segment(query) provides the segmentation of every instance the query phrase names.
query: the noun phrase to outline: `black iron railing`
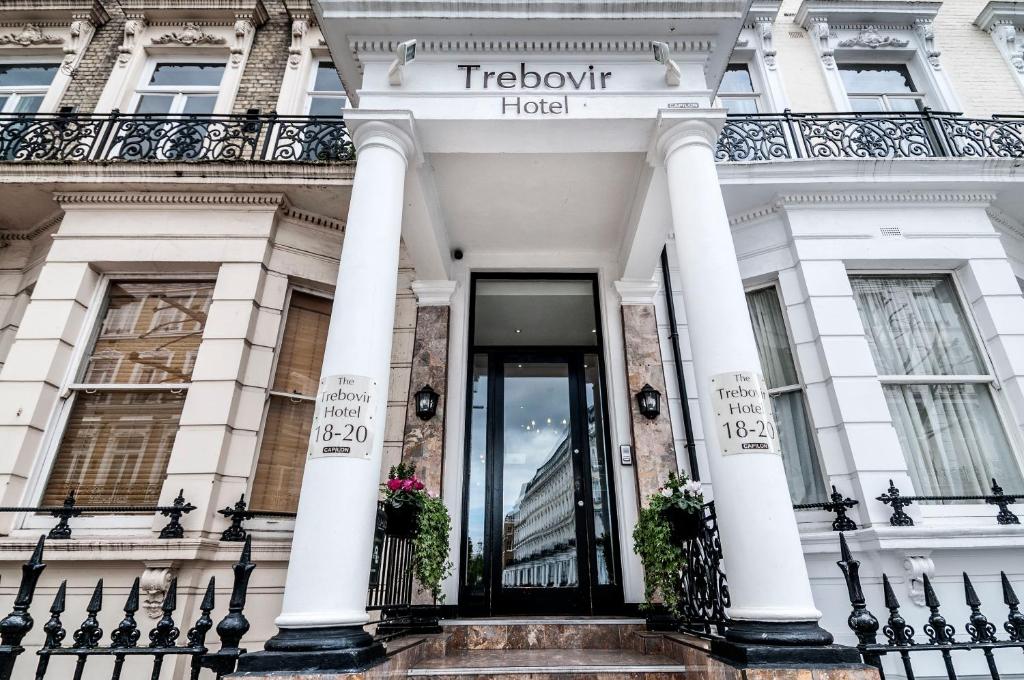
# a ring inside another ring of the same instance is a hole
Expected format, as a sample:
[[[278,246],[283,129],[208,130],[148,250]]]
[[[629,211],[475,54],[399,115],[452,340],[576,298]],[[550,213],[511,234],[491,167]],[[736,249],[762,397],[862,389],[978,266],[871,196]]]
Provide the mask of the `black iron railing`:
[[[354,149],[341,116],[304,117],[252,114],[238,115],[184,115],[126,114],[115,111],[108,114],[59,113],[55,114],[0,114],[0,161],[17,162],[131,161],[136,162],[227,162],[250,161],[294,162],[334,162],[354,159]]]
[[[859,504],[857,500],[847,497],[838,491],[835,485],[832,485],[832,491],[829,501],[824,502],[797,504],[793,506],[794,510],[820,509],[837,514],[831,528],[835,531],[852,531],[858,528],[853,519],[847,516],[847,511]]]
[[[52,676],[82,678],[88,662],[100,658],[113,659],[113,664],[93,665],[97,673],[110,671],[111,680],[120,680],[127,659],[136,667],[140,661],[150,663],[149,677],[157,678],[167,657],[190,657],[189,680],[197,680],[204,669],[209,669],[218,678],[234,671],[239,656],[246,652],[238,646],[250,625],[244,614],[248,582],[255,565],[251,560],[251,544],[246,540],[238,562],[233,565],[233,585],[227,613],[215,628],[221,646],[215,653],[209,650],[206,639],[214,625],[212,614],[215,607],[215,577],[210,578],[200,605],[201,614],[185,634],[183,644],[178,644],[181,633],[174,618],[177,607],[177,580],[171,580],[161,607],[162,615],[144,641],[135,616],[140,604],[140,580],[136,577],[123,607],[123,618],[111,632],[105,645],[98,617],[103,605],[103,578],[99,579],[94,588],[81,624],[69,635],[62,618],[65,612],[67,582],[62,580],[49,610],[49,619],[41,626],[46,638],[37,654],[34,677],[43,680],[56,657],[74,658],[74,671],[55,667]],[[16,662],[25,650],[21,643],[35,625],[30,609],[39,579],[47,564],[42,562],[45,537],[41,536],[30,559],[22,567],[22,577],[12,611],[0,621],[0,680],[10,680]]]
[[[811,159],[847,158],[877,159],[946,157],[975,158],[985,157],[1006,158],[1024,158],[1024,116],[995,116],[989,119],[967,118],[957,113],[937,112],[926,109],[919,113],[793,113],[789,111],[779,114],[729,115],[721,134],[716,151],[718,161],[769,161],[806,158]]]
[[[1008,508],[1024,496],[1012,495],[1007,495],[994,478],[992,478],[991,493],[987,495],[920,495],[916,496],[902,495],[891,479],[889,482],[889,488],[876,499],[892,508],[892,515],[890,519],[890,526],[902,527],[914,525],[913,519],[905,512],[904,508],[916,502],[949,503],[968,503],[981,501],[998,507],[996,518],[997,523],[1001,525],[1015,525],[1020,524],[1020,519]]]
[[[681,577],[680,616],[677,624],[681,629],[701,634],[723,634],[728,622],[726,610],[731,604],[728,585],[724,569],[721,545],[714,502],[709,502],[704,507],[704,515],[697,536],[686,542],[684,548],[688,565]]]
[[[230,526],[223,531],[220,537],[220,541],[245,541],[248,534],[242,523],[247,520],[257,518],[273,518],[290,519],[296,516],[296,512],[250,510],[247,506],[244,492],[234,505],[216,511],[230,520]]]
[[[36,507],[4,506],[0,507],[0,512],[20,512],[48,514],[58,519],[58,523],[48,532],[47,539],[71,539],[72,529],[69,520],[86,514],[96,515],[158,513],[169,518],[168,524],[160,530],[159,539],[175,539],[184,537],[184,529],[180,522],[182,516],[193,511],[196,507],[184,499],[183,488],[169,506],[147,505],[76,505],[75,489],[70,491],[60,506],[40,506]]]
[[[885,676],[881,659],[887,655],[898,655],[906,678],[915,678],[914,658],[922,659],[925,652],[939,653],[948,679],[955,680],[959,676],[954,661],[966,652],[982,653],[991,679],[999,680],[1000,674],[994,652],[1001,649],[1015,649],[1024,651],[1024,615],[1019,609],[1020,602],[1005,572],[1001,572],[1003,603],[1008,609],[1007,618],[1001,625],[1007,636],[997,635],[997,626],[982,613],[980,599],[968,575],[963,572],[963,581],[965,602],[970,611],[964,630],[967,638],[958,637],[954,628],[941,613],[939,601],[927,575],[922,575],[925,604],[929,611],[923,640],[900,613],[900,604],[886,574],[881,575],[885,607],[890,613],[883,626],[867,606],[859,574],[860,562],[853,558],[844,536],[840,534],[841,559],[838,564],[844,575],[852,608],[847,624],[858,638],[858,647],[864,662],[877,668],[883,680]],[[1010,671],[1020,670],[1019,656],[1014,655]],[[887,641],[879,642],[878,633],[880,628]]]

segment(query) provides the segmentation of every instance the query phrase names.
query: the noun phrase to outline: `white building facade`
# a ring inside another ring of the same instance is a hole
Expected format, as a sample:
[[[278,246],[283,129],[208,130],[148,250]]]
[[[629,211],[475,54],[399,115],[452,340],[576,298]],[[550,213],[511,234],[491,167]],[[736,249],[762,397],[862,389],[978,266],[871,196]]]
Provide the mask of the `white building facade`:
[[[0,435],[0,592],[13,599],[21,563],[57,521],[48,511],[75,494],[70,538],[50,539],[36,601],[48,603],[67,578],[68,612],[83,612],[98,577],[118,605],[140,577],[143,614],[156,622],[173,578],[183,618],[194,621],[211,574],[226,599],[239,544],[222,539],[241,496],[254,563],[246,636],[242,670],[350,669],[374,662],[383,650],[365,632],[380,481],[399,460],[410,463],[452,516],[451,561],[441,613],[448,618],[637,616],[644,574],[631,542],[640,509],[676,469],[699,479],[714,508],[730,595],[728,649],[760,644],[810,650],[856,644],[834,522],[838,522],[860,567],[869,609],[883,619],[882,574],[886,573],[908,623],[920,630],[928,618],[924,576],[956,625],[967,616],[961,572],[968,572],[992,621],[1004,620],[1002,577],[1024,588],[1024,532],[991,496],[1024,494],[1024,210],[1018,166],[1024,152],[1023,8],[978,0],[705,0],[639,3],[419,3],[271,0],[35,0],[0,6]],[[330,395],[357,394],[366,406],[354,420],[329,418]],[[338,447],[318,439],[325,424],[366,428],[364,440]],[[189,503],[180,538],[161,538],[167,505]],[[440,395],[435,415],[416,415],[417,392],[427,384]],[[1019,649],[997,651],[1002,677],[1020,677]],[[646,384],[661,395],[660,414],[642,413],[637,397]],[[979,653],[958,660],[960,677],[989,672]],[[918,661],[917,677],[945,677],[941,657]],[[43,644],[41,608],[25,648]],[[123,613],[110,605],[98,619],[114,630]],[[166,662],[164,677],[187,676],[187,664]],[[885,674],[904,677],[897,657]]]

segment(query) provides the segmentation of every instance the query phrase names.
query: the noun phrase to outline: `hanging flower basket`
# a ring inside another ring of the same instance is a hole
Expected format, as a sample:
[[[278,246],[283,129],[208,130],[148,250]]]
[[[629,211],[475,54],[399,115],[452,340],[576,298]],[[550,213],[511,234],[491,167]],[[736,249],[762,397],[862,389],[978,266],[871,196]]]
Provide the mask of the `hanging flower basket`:
[[[394,536],[404,538],[411,538],[416,534],[419,511],[418,506],[411,503],[405,503],[395,506],[387,502],[384,507],[387,524],[387,533]]]
[[[674,506],[663,507],[661,512],[665,521],[669,526],[672,541],[677,545],[697,538],[701,526],[703,513]]]

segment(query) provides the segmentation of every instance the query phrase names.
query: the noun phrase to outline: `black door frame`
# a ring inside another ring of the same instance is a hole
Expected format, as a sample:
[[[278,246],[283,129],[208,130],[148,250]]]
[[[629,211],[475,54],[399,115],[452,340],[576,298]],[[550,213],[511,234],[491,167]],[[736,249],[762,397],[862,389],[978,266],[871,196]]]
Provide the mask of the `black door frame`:
[[[460,568],[459,611],[461,615],[538,614],[615,614],[624,612],[614,461],[610,439],[606,373],[600,297],[597,275],[590,273],[490,273],[471,273],[466,389],[466,416],[464,442],[464,470],[459,564]],[[527,597],[525,590],[519,590],[511,603],[501,596],[501,572],[496,568],[501,554],[500,486],[491,480],[500,480],[501,445],[498,441],[502,420],[501,383],[499,365],[507,356],[530,357],[540,362],[566,360],[569,366],[571,407],[574,415],[573,444],[580,451],[573,465],[578,499],[584,500],[584,506],[577,509],[577,534],[586,536],[585,546],[577,545],[577,562],[586,557],[587,570],[581,569],[577,598],[555,598],[552,589],[537,588],[537,597]],[[477,282],[484,279],[557,281],[579,280],[591,282],[597,335],[595,346],[500,346],[475,347],[474,339]],[[488,390],[487,455],[485,473],[485,547],[488,557],[484,562],[485,593],[482,597],[469,591],[464,582],[467,566],[465,544],[468,528],[469,479],[472,425],[472,385],[475,357],[480,354],[488,355]],[[582,366],[585,353],[597,356],[603,436],[604,465],[608,488],[607,500],[613,559],[610,565],[611,584],[596,585],[597,564],[589,446],[586,437],[586,393]]]

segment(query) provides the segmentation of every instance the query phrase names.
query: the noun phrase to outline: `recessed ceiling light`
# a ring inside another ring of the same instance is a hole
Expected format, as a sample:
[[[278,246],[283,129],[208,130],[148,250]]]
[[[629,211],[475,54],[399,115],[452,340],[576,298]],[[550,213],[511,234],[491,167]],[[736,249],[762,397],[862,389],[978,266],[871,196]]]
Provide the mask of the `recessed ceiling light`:
[[[517,328],[515,331],[516,334],[520,334],[522,331],[522,330]]]

